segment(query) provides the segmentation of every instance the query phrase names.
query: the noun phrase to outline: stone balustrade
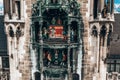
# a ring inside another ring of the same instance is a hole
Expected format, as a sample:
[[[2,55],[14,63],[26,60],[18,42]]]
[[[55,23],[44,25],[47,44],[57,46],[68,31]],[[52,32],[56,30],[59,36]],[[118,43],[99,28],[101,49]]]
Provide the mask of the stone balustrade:
[[[116,72],[110,72],[112,73],[107,73],[107,79],[105,80],[120,80],[120,73]]]

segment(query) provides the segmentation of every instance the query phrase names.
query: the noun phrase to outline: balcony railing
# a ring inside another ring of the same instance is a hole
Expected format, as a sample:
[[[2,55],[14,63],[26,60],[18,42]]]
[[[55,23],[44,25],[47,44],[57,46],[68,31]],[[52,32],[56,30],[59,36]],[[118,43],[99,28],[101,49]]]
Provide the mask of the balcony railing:
[[[110,72],[112,73],[107,73],[107,79],[105,80],[120,80],[120,73],[116,72]]]
[[[100,21],[103,22],[108,21],[106,22],[110,21],[114,21],[114,14],[107,13],[106,16],[107,17],[102,17],[102,15],[103,14],[99,13],[97,14],[97,18],[95,18],[94,20],[93,15],[91,15],[89,20],[91,21],[89,22],[96,22]]]
[[[0,72],[0,80],[9,80],[9,73],[10,75],[9,70],[5,70],[1,69]]]

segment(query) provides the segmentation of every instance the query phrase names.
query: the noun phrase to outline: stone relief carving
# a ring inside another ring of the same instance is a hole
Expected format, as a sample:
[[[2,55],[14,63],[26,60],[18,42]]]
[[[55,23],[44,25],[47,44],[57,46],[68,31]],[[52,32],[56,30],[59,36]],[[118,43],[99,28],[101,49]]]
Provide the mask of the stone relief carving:
[[[21,27],[17,27],[16,34],[17,39],[23,35],[23,33],[21,29],[19,28]]]
[[[74,0],[69,4],[70,10],[69,9],[70,13],[76,16],[79,12],[78,13],[79,9],[78,11],[79,4]]]

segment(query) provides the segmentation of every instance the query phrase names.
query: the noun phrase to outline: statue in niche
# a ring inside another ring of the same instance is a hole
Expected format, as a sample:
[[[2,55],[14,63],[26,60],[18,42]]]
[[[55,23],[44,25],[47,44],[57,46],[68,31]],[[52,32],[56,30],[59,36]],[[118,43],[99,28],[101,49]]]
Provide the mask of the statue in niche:
[[[67,33],[64,29],[63,32],[63,40],[67,40],[68,36],[67,38]]]
[[[74,0],[70,3],[69,7],[70,5],[70,13],[71,13],[76,16],[78,13],[78,5],[76,1]]]
[[[52,57],[50,53],[47,54],[48,66],[50,66],[51,65]]]
[[[78,37],[77,32],[75,29],[74,33],[75,31],[74,36],[74,41],[76,42]]]
[[[43,34],[42,37],[43,35],[43,39],[48,39],[48,31],[45,26],[44,28],[43,26],[43,32],[42,30]]]
[[[13,27],[10,27],[9,32],[10,37],[14,37],[14,32],[12,28]]]
[[[37,38],[35,39],[39,42],[42,42],[43,36],[42,31],[39,30],[37,34]]]
[[[71,29],[70,36],[70,40],[73,41],[74,41],[75,33],[73,29]]]
[[[61,23],[60,17],[59,19],[58,17],[57,24],[61,25],[62,21]]]
[[[94,28],[93,26],[92,35],[95,37],[97,37],[98,33],[95,26]]]
[[[52,20],[52,24],[55,25],[56,24],[56,20],[53,16]]]
[[[40,4],[33,4],[32,16],[37,15],[39,15],[39,10],[37,6]]]
[[[50,34],[51,38],[55,38],[55,31],[56,33],[54,26],[52,26],[52,28],[50,30]]]
[[[50,59],[50,54],[48,58],[49,51],[48,53],[48,51],[44,51],[44,55],[43,62],[44,66],[48,66],[48,63]]]
[[[97,37],[98,33],[97,34],[97,30],[93,30],[92,33],[93,36],[96,37]]]
[[[108,9],[107,5],[105,5],[102,11],[102,18],[106,18],[107,17]]]
[[[64,66],[65,66],[67,59],[67,57],[65,53],[63,51],[62,54],[62,60],[61,65]]]
[[[58,52],[59,51],[55,50],[55,59],[58,59]]]
[[[17,39],[19,39],[20,36],[21,38],[22,32],[21,30],[20,27],[17,27],[16,34]]]
[[[55,57],[54,64],[57,65],[59,64],[58,54],[58,50],[55,50]]]

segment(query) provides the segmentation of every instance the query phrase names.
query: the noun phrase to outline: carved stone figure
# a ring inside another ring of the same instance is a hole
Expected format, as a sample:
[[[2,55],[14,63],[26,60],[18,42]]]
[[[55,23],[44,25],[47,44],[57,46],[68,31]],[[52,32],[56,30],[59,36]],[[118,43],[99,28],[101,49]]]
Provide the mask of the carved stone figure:
[[[71,2],[69,6],[70,6],[70,13],[71,13],[76,16],[78,13],[78,5],[76,1],[74,0],[72,1],[74,2]]]
[[[102,11],[102,17],[105,18],[107,17],[108,10],[107,5],[105,5]]]
[[[22,34],[22,30],[21,32],[20,27],[18,27],[16,31],[16,36],[18,40],[19,36],[20,38]]]
[[[10,27],[9,32],[10,37],[14,37],[14,32],[12,28],[13,27]]]
[[[47,39],[48,37],[48,31],[45,26],[43,29],[43,33],[42,37],[43,35],[43,39]]]
[[[50,30],[50,34],[51,38],[54,38],[55,36],[55,32],[56,32],[54,27],[53,26]]]

